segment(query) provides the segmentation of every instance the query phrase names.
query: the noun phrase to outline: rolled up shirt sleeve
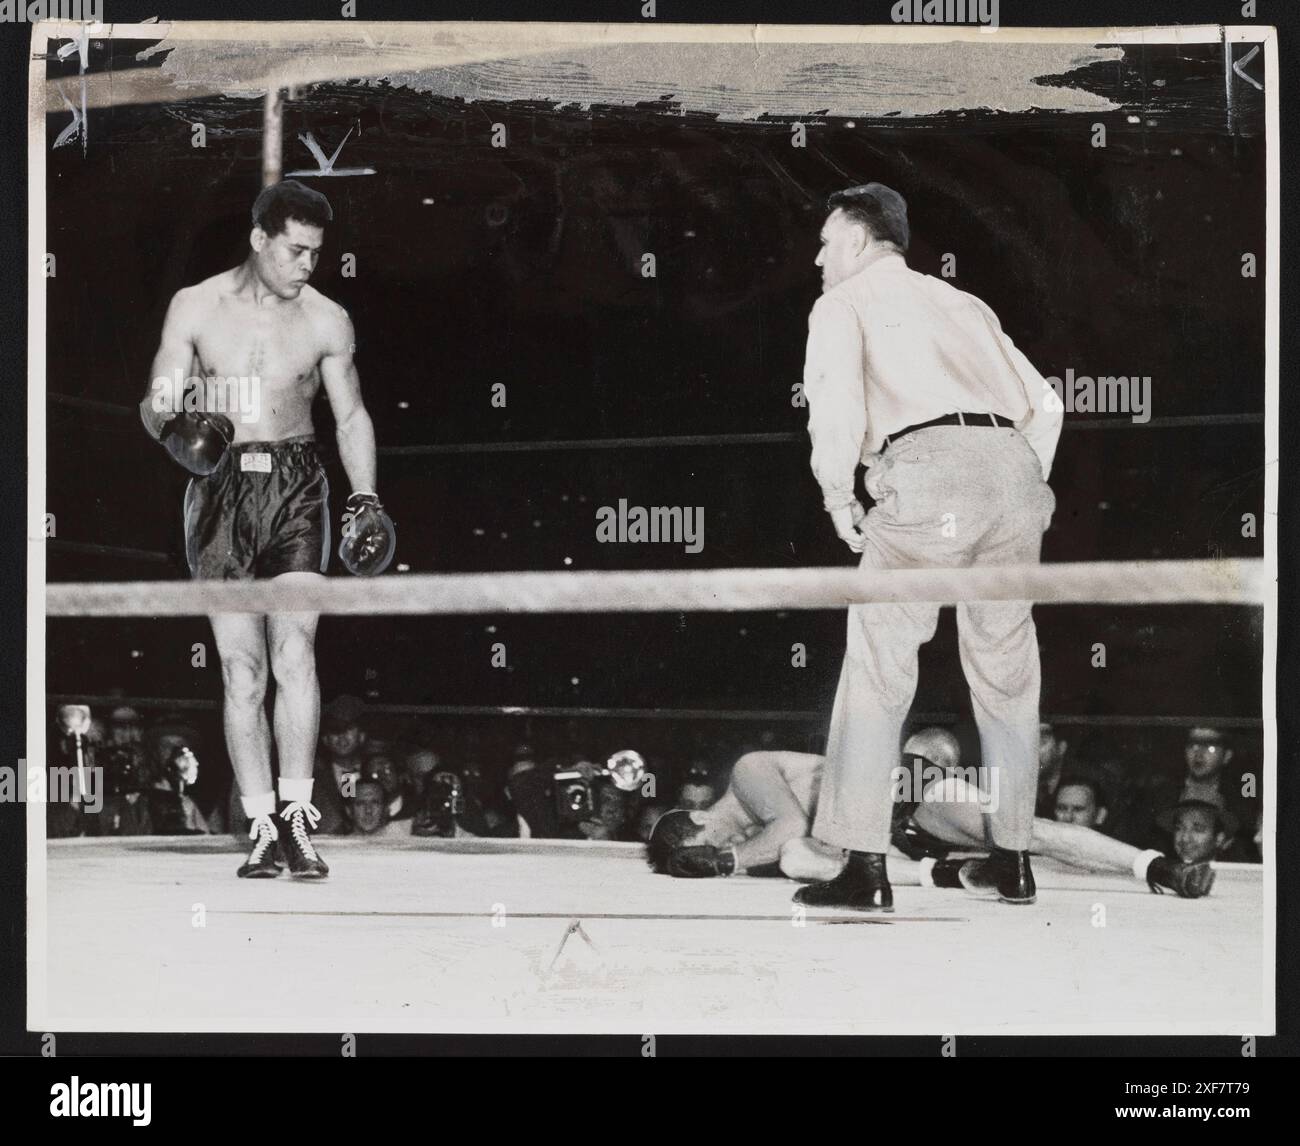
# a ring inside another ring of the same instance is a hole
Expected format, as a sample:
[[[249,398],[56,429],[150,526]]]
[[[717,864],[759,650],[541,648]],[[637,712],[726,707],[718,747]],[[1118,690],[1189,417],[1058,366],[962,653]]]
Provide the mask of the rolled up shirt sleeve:
[[[867,430],[863,336],[856,312],[846,301],[823,296],[811,310],[804,373],[804,393],[808,403],[812,471],[822,490],[825,507],[829,512],[852,504],[854,500],[854,479]]]

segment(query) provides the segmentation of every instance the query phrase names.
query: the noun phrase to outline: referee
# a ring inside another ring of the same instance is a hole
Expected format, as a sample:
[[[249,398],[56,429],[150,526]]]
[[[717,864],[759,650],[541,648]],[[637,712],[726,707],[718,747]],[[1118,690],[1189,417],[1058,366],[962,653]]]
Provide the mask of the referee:
[[[903,196],[877,182],[832,194],[816,263],[822,271],[824,293],[811,310],[804,376],[812,448],[811,465],[836,532],[868,569],[1035,564],[1056,501],[1047,483],[1061,427],[1062,407],[1042,376],[1002,331],[996,315],[978,299],[906,265],[909,229]],[[858,604],[849,609],[846,651],[834,705],[814,837],[848,853],[840,876],[799,890],[796,903],[871,911],[894,910],[885,864],[892,810],[891,774],[918,679],[918,648],[936,632],[938,604]],[[999,768],[1000,799],[984,818],[991,857],[967,868],[966,888],[1011,903],[1034,903],[1036,893],[1028,852],[1036,797],[1040,664],[1030,601],[958,603],[959,650],[978,726],[984,767]],[[876,504],[867,513],[854,496],[857,463],[869,466],[865,487]]]

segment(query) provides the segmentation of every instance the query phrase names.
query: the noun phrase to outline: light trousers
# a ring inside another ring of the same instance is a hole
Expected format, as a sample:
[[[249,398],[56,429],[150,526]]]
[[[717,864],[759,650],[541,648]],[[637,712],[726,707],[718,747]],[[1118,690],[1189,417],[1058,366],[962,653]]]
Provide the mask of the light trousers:
[[[876,502],[860,526],[867,542],[860,564],[865,568],[954,568],[1035,563],[1056,502],[1036,454],[1018,431],[1006,427],[934,427],[897,439],[868,473],[866,488]],[[829,731],[826,762],[813,836],[837,847],[883,854],[889,845],[895,767],[899,764],[901,733],[917,688],[919,646],[935,635],[938,604],[870,604],[850,606],[846,650]],[[1037,791],[1040,662],[1030,601],[960,603],[956,605],[960,655],[980,736],[983,767],[998,769],[999,799],[990,814],[993,844],[1012,850],[1028,850]]]

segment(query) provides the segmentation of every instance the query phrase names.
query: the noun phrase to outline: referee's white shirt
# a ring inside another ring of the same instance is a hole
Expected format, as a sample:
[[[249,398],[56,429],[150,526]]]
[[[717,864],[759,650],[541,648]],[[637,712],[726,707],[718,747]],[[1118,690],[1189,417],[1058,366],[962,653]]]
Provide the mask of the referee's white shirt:
[[[822,295],[810,313],[803,388],[808,402],[813,472],[823,491],[827,511],[852,504],[854,471],[860,460],[870,465],[884,444],[884,438],[908,426],[955,412],[993,413],[1011,419],[1041,460],[1044,481],[1049,475],[1062,424],[1063,407],[1055,391],[1002,330],[995,314],[981,300],[937,278],[910,269],[901,255],[888,249],[877,260]]]

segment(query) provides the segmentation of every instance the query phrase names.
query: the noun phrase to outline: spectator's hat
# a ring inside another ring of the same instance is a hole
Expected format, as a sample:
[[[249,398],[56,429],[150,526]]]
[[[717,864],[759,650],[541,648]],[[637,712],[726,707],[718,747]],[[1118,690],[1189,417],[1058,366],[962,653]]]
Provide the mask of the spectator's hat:
[[[1208,797],[1182,799],[1177,803],[1161,811],[1156,817],[1156,824],[1167,832],[1173,832],[1179,811],[1185,808],[1194,808],[1207,809],[1215,815],[1219,829],[1229,836],[1235,835],[1239,825],[1236,817],[1225,805],[1222,796],[1215,794]]]
[[[324,733],[340,733],[359,726],[360,720],[366,709],[364,701],[357,697],[349,694],[344,694],[334,698],[322,711],[321,728]]]
[[[188,747],[197,750],[202,741],[202,736],[193,724],[179,717],[162,717],[150,723],[144,731],[143,738],[146,744],[153,747],[165,738],[174,737],[183,740]]]
[[[1218,744],[1226,746],[1228,738],[1223,731],[1209,726],[1195,726],[1188,729],[1187,744]]]
[[[1091,788],[1097,801],[1099,807],[1107,807],[1110,802],[1108,793],[1106,779],[1100,767],[1090,763],[1076,762],[1061,774],[1056,790],[1058,795],[1065,787],[1079,785]]]

